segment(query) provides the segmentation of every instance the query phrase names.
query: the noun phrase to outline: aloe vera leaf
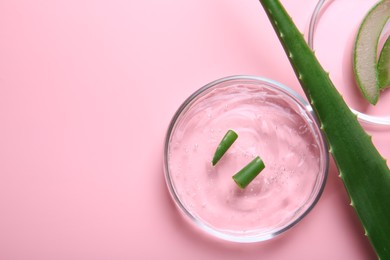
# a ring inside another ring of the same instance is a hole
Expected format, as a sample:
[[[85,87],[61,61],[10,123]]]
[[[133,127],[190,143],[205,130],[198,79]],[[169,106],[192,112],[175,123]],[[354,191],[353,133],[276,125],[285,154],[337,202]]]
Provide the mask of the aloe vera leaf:
[[[278,0],[259,0],[269,18],[286,53],[297,77],[319,120],[329,146],[330,151],[336,163],[341,178],[350,197],[352,204],[378,257],[384,259],[390,259],[390,171],[385,161],[373,144],[371,138],[364,130],[339,93],[311,50],[300,32],[284,8]]]

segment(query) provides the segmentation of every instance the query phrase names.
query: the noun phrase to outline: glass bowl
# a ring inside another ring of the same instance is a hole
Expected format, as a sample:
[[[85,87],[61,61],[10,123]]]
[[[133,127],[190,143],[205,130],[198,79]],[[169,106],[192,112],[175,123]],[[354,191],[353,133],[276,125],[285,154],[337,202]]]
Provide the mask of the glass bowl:
[[[327,146],[312,109],[304,99],[290,89],[277,82],[264,78],[252,76],[231,76],[214,81],[204,86],[194,93],[179,107],[170,124],[166,136],[164,150],[164,170],[167,186],[175,203],[187,219],[201,229],[214,236],[226,240],[237,242],[256,242],[270,239],[289,229],[300,221],[314,206],[322,193],[327,177],[329,159]],[[231,177],[258,154],[265,162],[265,169],[244,189],[239,188]],[[211,161],[215,150],[223,136],[230,128],[238,134],[238,138],[218,163],[213,167]]]
[[[383,126],[390,126],[390,89],[382,91],[377,104],[372,105],[364,99],[356,83],[353,70],[353,50],[356,36],[361,23],[367,13],[378,1],[376,0],[361,0],[357,1],[345,0],[319,0],[311,16],[308,32],[308,44],[315,52],[318,59],[326,70],[330,73],[330,77],[350,108],[357,116],[360,122],[370,125]],[[379,50],[383,45],[385,38],[390,32],[388,24],[385,28],[379,44]]]

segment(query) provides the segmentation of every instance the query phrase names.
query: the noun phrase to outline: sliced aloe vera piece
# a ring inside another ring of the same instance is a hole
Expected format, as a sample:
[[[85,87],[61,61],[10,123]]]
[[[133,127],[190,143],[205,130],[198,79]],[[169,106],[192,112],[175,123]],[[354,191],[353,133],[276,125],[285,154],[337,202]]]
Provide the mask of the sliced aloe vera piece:
[[[380,54],[378,62],[378,77],[379,89],[384,89],[390,86],[390,37],[388,37],[385,42],[381,51]]]
[[[379,96],[378,72],[377,69],[377,51],[379,39],[383,28],[390,16],[390,0],[382,0],[370,9],[360,25],[354,48],[354,72],[357,83],[364,97],[372,104],[376,104],[378,100]]]

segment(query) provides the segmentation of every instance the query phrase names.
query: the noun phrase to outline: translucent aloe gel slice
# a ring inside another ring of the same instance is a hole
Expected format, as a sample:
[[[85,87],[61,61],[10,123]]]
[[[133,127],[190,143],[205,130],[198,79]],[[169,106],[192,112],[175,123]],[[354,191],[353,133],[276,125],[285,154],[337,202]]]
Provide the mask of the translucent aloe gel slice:
[[[354,72],[357,83],[364,97],[372,104],[376,104],[378,100],[379,96],[378,71],[377,70],[377,49],[379,40],[382,30],[390,16],[390,0],[382,0],[369,10],[360,26],[354,48]]]
[[[378,62],[378,77],[379,89],[381,90],[386,88],[390,86],[390,37],[388,37],[380,53],[379,59]]]

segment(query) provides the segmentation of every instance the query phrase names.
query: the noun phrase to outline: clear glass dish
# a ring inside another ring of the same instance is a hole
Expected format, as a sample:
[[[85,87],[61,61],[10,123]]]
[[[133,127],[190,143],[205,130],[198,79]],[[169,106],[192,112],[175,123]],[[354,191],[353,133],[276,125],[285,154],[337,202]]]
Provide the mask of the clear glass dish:
[[[382,91],[377,105],[372,105],[364,99],[355,81],[353,70],[353,49],[356,36],[360,25],[368,11],[379,1],[375,0],[361,0],[357,1],[347,0],[319,0],[315,8],[311,17],[308,32],[308,44],[315,52],[317,57],[325,69],[330,73],[330,77],[350,108],[357,116],[360,122],[370,125],[385,126],[390,126],[390,89]],[[379,48],[383,44],[384,36],[390,34],[389,26],[386,26],[380,41]]]
[[[322,193],[327,177],[329,160],[327,146],[312,109],[303,98],[287,87],[277,82],[265,78],[250,76],[232,76],[213,81],[198,90],[185,100],[173,117],[166,134],[163,165],[167,186],[172,197],[180,212],[197,227],[216,237],[226,240],[238,242],[254,242],[268,240],[289,229],[300,221],[315,205]],[[264,170],[244,189],[239,188],[231,177],[257,155],[262,158],[266,166]],[[237,132],[238,138],[218,163],[212,167],[211,160],[217,146],[228,129],[232,129]]]

